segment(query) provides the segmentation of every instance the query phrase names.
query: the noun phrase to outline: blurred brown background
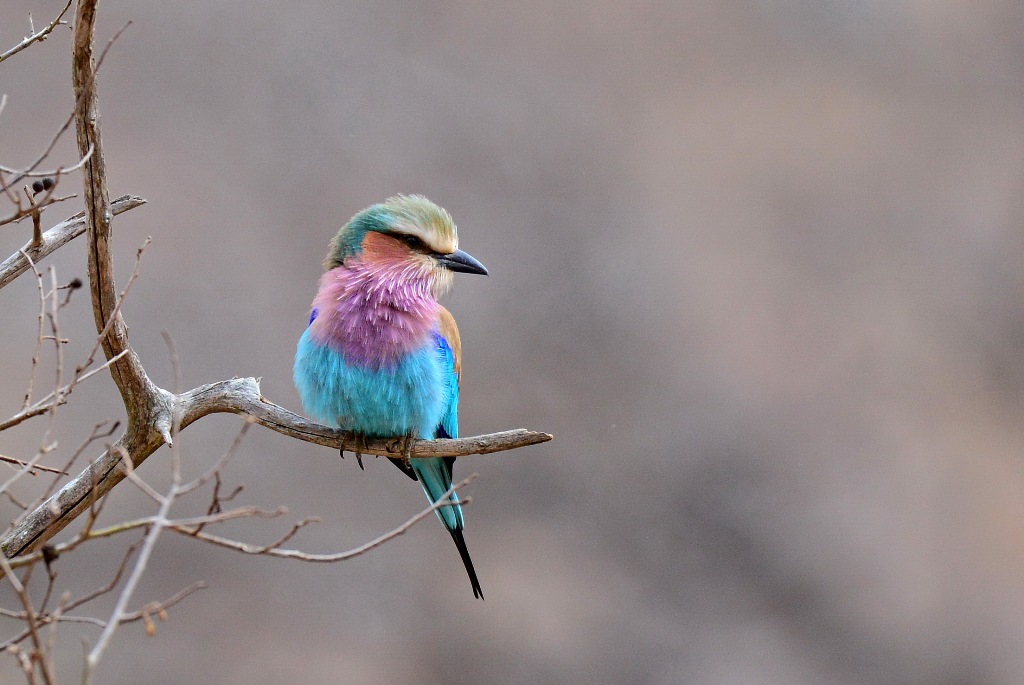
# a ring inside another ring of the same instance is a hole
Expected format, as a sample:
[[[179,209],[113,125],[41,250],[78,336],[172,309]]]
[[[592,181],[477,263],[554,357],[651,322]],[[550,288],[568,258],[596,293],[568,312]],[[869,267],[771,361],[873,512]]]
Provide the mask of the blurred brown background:
[[[491,268],[490,279],[460,277],[447,303],[460,319],[466,351],[462,414],[465,435],[523,426],[557,434],[548,446],[459,461],[457,475],[478,471],[466,532],[488,601],[475,602],[450,539],[433,520],[354,562],[325,566],[247,557],[167,535],[133,607],[203,579],[212,587],[175,608],[151,639],[137,625],[123,629],[100,669],[101,682],[319,683],[1020,684],[1024,679],[1024,15],[1019,0],[631,2],[119,2],[101,4],[101,40],[133,20],[100,72],[100,95],[112,195],[139,193],[150,202],[115,221],[121,284],[144,237],[154,237],[125,310],[134,344],[157,383],[173,384],[162,328],[178,341],[187,387],[236,375],[261,375],[266,396],[298,410],[290,367],[330,236],[354,212],[395,192],[422,192],[453,212],[464,247]],[[332,452],[256,429],[227,473],[248,487],[237,502],[290,508],[287,520],[237,524],[225,533],[267,543],[304,515],[324,518],[293,543],[312,552],[355,547],[421,509],[422,493],[390,465],[372,459],[364,472]],[[0,121],[0,161],[16,167],[33,159],[71,109],[69,31],[65,30],[0,67],[0,90],[9,97]],[[18,408],[35,337],[36,284],[24,277],[0,296],[4,415]],[[121,416],[113,384],[105,377],[85,385],[58,422],[59,464],[100,418]],[[110,579],[122,546],[98,544],[60,562],[64,585],[80,593]],[[189,472],[200,473],[229,445],[240,420],[213,416],[182,436]],[[0,46],[7,48],[64,4],[53,0],[2,0]],[[63,321],[80,360],[94,340],[85,296],[75,298]],[[121,485],[104,515],[109,523],[154,510],[130,485]],[[0,453],[30,456],[41,439],[41,422],[0,435]],[[62,672],[72,681],[81,665],[81,635],[95,641],[97,629],[65,627]],[[62,280],[85,275],[80,241],[51,258]],[[158,486],[167,482],[167,450],[148,460],[141,474]],[[4,257],[24,243],[27,224],[0,233]],[[67,205],[46,212],[49,225],[78,209]],[[179,515],[204,509],[197,499],[181,502]],[[54,163],[76,158],[70,137]],[[21,678],[6,657],[0,680]]]

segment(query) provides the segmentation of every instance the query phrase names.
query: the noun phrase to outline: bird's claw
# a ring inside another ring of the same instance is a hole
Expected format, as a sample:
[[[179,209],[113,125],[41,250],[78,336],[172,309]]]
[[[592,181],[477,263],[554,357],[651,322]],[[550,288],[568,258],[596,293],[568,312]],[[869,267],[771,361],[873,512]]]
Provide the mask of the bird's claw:
[[[355,448],[354,452],[358,464],[361,470],[365,470],[362,459],[362,450],[366,448],[366,436],[354,430],[346,431],[345,443],[351,442],[355,444]],[[344,445],[340,450],[342,459],[344,458]]]
[[[390,455],[396,453],[400,456],[390,457],[399,462],[408,470],[411,466],[411,452],[413,444],[417,439],[412,435],[408,434],[403,436],[393,438],[388,441],[386,448]]]
[[[412,444],[415,440],[411,433],[403,436],[397,437],[388,442],[387,448],[389,453],[399,453],[400,457],[393,457],[399,459],[403,465],[407,470],[411,465],[410,461]]]
[[[411,468],[411,451],[414,440],[413,435],[407,434],[400,439],[401,445],[403,465],[408,468]]]

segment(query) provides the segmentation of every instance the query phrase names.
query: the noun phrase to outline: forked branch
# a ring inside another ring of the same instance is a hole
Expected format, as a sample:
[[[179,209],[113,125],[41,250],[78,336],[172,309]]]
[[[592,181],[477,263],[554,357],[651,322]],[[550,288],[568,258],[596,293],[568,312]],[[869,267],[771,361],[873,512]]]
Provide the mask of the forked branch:
[[[217,413],[233,413],[249,417],[253,421],[278,433],[323,446],[383,456],[401,456],[403,447],[395,440],[357,441],[347,432],[317,424],[263,398],[260,393],[258,381],[253,378],[236,378],[199,387],[176,396],[158,388],[161,395],[153,400],[162,409],[154,416],[160,426],[173,426],[177,420],[181,430],[206,415]],[[89,508],[91,502],[101,497],[126,477],[124,467],[119,465],[124,454],[131,455],[134,465],[139,464],[172,438],[154,425],[144,432],[128,431],[114,445],[87,468],[29,514],[0,544],[3,552],[9,559],[35,550]],[[542,443],[553,439],[550,434],[521,429],[455,439],[413,441],[410,447],[410,458],[462,456],[494,453]]]

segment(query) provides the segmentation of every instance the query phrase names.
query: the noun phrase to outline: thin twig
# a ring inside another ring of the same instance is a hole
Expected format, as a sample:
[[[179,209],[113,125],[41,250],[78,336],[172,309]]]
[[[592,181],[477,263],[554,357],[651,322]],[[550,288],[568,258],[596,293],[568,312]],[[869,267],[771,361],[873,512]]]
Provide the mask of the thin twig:
[[[236,454],[254,420],[247,416],[240,429],[229,448],[213,465],[207,472],[194,480],[182,486],[180,490],[181,494],[186,494],[199,487],[218,475],[226,465],[231,458]],[[219,489],[219,487],[215,489],[215,496],[214,500],[217,501],[216,493]]]
[[[102,365],[79,376],[67,385],[50,393],[27,409],[5,420],[0,422],[0,432],[19,424],[28,419],[42,414],[66,403],[72,390],[80,383],[108,368],[129,352],[125,350]]]
[[[111,436],[118,428],[119,422],[112,422],[105,432],[100,431],[107,426],[108,421],[104,420],[94,426],[89,435],[76,449],[69,459],[65,462],[62,468],[61,475],[67,475],[74,463],[94,441]],[[46,490],[37,501],[33,503],[33,506],[50,496],[55,488],[60,479],[52,480]]]
[[[55,407],[66,403],[69,395],[79,383],[101,371],[110,367],[130,353],[130,349],[124,349],[107,360],[102,366],[83,374],[84,370],[92,365],[106,333],[114,324],[121,312],[125,299],[138,277],[142,257],[151,240],[147,238],[137,252],[136,263],[128,282],[107,322],[97,339],[85,362],[76,369],[76,375],[69,384],[56,390],[23,411],[0,423],[0,432],[35,416],[45,413]],[[57,318],[58,305],[56,298],[56,284],[53,288],[54,299],[50,319],[54,332],[54,338],[57,343],[57,372],[59,377],[63,369]],[[38,362],[38,349],[33,361],[29,387],[26,393],[26,399],[30,398],[35,379],[35,369]],[[42,274],[38,272],[29,254],[22,249],[21,253],[35,271],[39,280],[40,296],[44,300],[42,290]],[[44,340],[40,329],[39,343]]]
[[[26,614],[27,627],[32,640],[34,651],[32,662],[38,662],[40,673],[46,685],[52,685],[55,679],[51,671],[52,665],[44,650],[43,643],[38,633],[37,616],[24,584],[19,581],[7,560],[0,555],[0,567],[11,584],[22,603]]]
[[[66,341],[62,338],[59,320],[59,302],[57,281],[55,268],[51,265],[49,269],[51,283],[50,288],[50,310],[47,315],[54,342],[55,370],[54,385],[55,389],[53,394],[59,394],[64,379],[64,359],[63,348]],[[69,393],[77,381],[80,372],[76,372],[74,381],[65,389],[65,393]],[[56,404],[50,410],[52,414],[56,408]]]
[[[93,648],[87,656],[83,681],[87,684],[91,679],[91,674],[102,656],[122,618],[125,614],[125,609],[148,564],[149,559],[164,525],[171,506],[175,497],[175,490],[173,485],[160,507],[156,520],[147,534],[133,569],[126,582],[118,598],[110,618]]]
[[[78,197],[77,193],[64,196],[52,196],[53,189],[44,197],[37,202],[27,192],[29,207],[21,207],[20,196],[13,195],[3,182],[3,175],[4,170],[0,164],[0,186],[12,200],[18,208],[12,214],[0,219],[0,226],[19,222],[30,215],[33,219],[34,229],[33,240],[29,243],[29,247],[38,247],[41,243],[41,233],[35,232],[41,228],[40,223],[43,210],[52,205]],[[55,172],[46,172],[46,176],[59,175],[63,170],[59,169]]]
[[[76,90],[76,104],[71,114],[54,135],[42,154],[33,162],[23,170],[16,172],[13,178],[7,182],[11,185],[18,185],[24,178],[32,176],[51,176],[54,172],[36,172],[37,167],[49,156],[59,140],[78,116],[84,102],[90,94],[98,71],[112,45],[128,27],[132,22],[128,22],[125,26],[115,33],[104,49],[95,65],[91,70],[87,80],[82,83],[83,87],[80,91]],[[92,59],[92,20],[84,23],[76,18],[75,27],[75,36],[76,40],[80,37],[79,26],[86,26],[88,35],[83,37],[89,39],[89,59]],[[88,146],[80,147],[80,161],[92,156],[93,150]],[[94,5],[86,11],[95,11]]]
[[[36,476],[35,470],[37,470],[60,475],[69,475],[66,471],[40,465],[31,465],[28,463],[18,459],[4,455],[0,455],[0,462],[8,463],[14,465],[28,467],[27,472],[31,475]]]
[[[26,37],[21,42],[0,55],[0,63],[25,49],[35,42],[45,40],[48,35],[59,25],[67,23],[62,20],[74,0],[68,0],[68,2],[54,20],[41,30]]]
[[[131,544],[124,554],[112,580],[105,585],[90,592],[77,599],[68,602],[63,606],[63,611],[71,611],[95,599],[112,591],[120,582],[131,556],[138,547],[138,544]],[[0,650],[6,649],[10,646],[19,642],[29,635],[30,631],[26,630],[0,645]],[[106,623],[98,619],[91,620],[103,627]],[[21,612],[21,617],[24,621],[24,612]]]
[[[158,614],[173,606],[197,591],[205,589],[209,586],[204,582],[200,581],[192,584],[171,596],[166,599],[150,603],[138,611],[124,615],[120,620],[122,624],[136,621],[145,618],[146,615]]]
[[[121,317],[121,312],[125,299],[134,283],[138,279],[142,256],[151,242],[151,238],[147,237],[142,246],[137,250],[135,265],[125,288],[116,299],[116,303],[106,319],[105,323],[99,331],[96,342],[82,367],[88,367],[93,363],[96,354],[106,339],[111,330],[118,327],[125,327]],[[112,364],[128,354],[132,354],[130,347],[125,346],[114,353],[108,355],[108,361]]]
[[[108,447],[108,451],[121,449],[121,457],[118,463],[119,468],[123,471],[125,477],[135,485],[145,494],[152,499],[158,504],[163,506],[165,502],[165,496],[158,492],[137,474],[131,458],[123,449],[117,446],[113,447]]]
[[[127,614],[120,619],[121,624],[136,622],[154,614],[160,614],[196,592],[208,588],[207,584],[201,581],[194,583],[164,600],[150,602],[138,611]],[[39,622],[42,626],[47,624],[54,626],[59,623],[73,623],[88,624],[103,628],[107,626],[108,622],[94,617],[69,615],[63,612],[39,616]],[[0,645],[0,650],[7,649],[29,637],[30,631],[26,630],[16,636],[9,639]]]
[[[476,479],[478,474],[474,473],[455,484],[431,506],[418,513],[396,528],[358,547],[338,553],[318,554],[303,552],[299,550],[253,545],[201,532],[191,532],[174,528],[177,532],[206,541],[212,544],[252,555],[263,555],[319,563],[334,563],[356,557],[384,544],[388,541],[404,534],[414,525],[428,516],[437,509],[448,504],[448,497],[454,492]],[[466,499],[461,504],[468,504],[470,500]]]
[[[30,366],[30,376],[26,390],[23,404],[23,408],[28,408],[30,404],[42,351],[44,331],[45,301],[43,290],[42,275],[36,266],[31,256],[23,249],[19,251],[26,261],[36,277],[40,303],[37,318],[37,340]]]
[[[17,174],[16,180],[20,180],[31,177],[38,178],[42,178],[57,177],[77,170],[84,166],[92,154],[94,148],[90,147],[77,162],[70,166],[60,166],[55,169],[42,171],[27,169],[20,170],[11,168],[4,165],[0,165],[0,171],[10,174]],[[75,196],[69,196],[61,199],[68,199]]]
[[[134,552],[139,548],[137,543],[129,546],[125,552],[117,569],[113,578],[105,585],[92,591],[73,601],[70,601],[66,606],[67,611],[73,610],[103,595],[110,593],[119,584],[122,577]]]

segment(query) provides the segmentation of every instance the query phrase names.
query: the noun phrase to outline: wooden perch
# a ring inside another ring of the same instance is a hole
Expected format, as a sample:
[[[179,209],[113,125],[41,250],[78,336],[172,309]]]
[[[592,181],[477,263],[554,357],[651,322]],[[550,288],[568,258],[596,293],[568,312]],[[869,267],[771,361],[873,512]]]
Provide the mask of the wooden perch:
[[[263,398],[255,378],[237,378],[199,387],[176,396],[157,387],[155,422],[168,427],[178,422],[181,430],[204,416],[214,413],[234,413],[249,417],[252,421],[284,435],[328,447],[384,456],[398,456],[403,452],[395,439],[371,440],[361,445],[345,431],[333,429],[308,420]],[[145,426],[143,431],[127,431],[114,446],[27,516],[0,545],[9,559],[35,550],[126,477],[124,467],[119,465],[123,454],[131,454],[133,464],[137,466],[172,437],[154,426]],[[413,458],[460,456],[493,453],[546,442],[553,438],[550,434],[521,429],[455,439],[413,441],[409,454]]]

